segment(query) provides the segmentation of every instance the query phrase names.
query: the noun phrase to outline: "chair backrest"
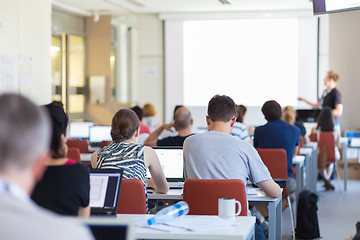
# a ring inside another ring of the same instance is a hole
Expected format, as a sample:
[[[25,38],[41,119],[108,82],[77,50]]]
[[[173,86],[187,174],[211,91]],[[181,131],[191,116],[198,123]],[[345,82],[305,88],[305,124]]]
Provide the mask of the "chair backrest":
[[[68,150],[67,157],[73,160],[78,163],[82,163],[81,162],[80,152],[78,148],[68,148]]]
[[[183,197],[184,201],[188,202],[189,208],[189,214],[194,215],[218,215],[218,198],[233,198],[241,202],[241,216],[247,216],[247,201],[246,196],[245,185],[242,180],[236,179],[187,179],[184,184]]]
[[[111,144],[112,144],[112,141],[101,141],[100,144],[100,148],[102,148]]]
[[[310,135],[309,136],[310,141],[313,142],[317,142],[317,135],[316,131],[312,131]]]
[[[284,149],[263,149],[259,148],[255,150],[257,150],[262,160],[267,167],[273,179],[274,178],[288,179],[287,161],[287,157],[286,152]],[[283,191],[283,196],[288,196],[288,191],[286,187]]]
[[[318,147],[325,147],[326,149],[326,160],[329,162],[334,162],[336,161],[335,154],[335,137],[333,132],[319,132]]]
[[[68,138],[67,143],[68,148],[78,148],[81,154],[82,153],[89,153],[88,144],[88,140],[86,139],[69,139]]]
[[[120,193],[118,206],[117,213],[120,214],[147,214],[147,210],[145,192],[144,186],[143,182],[139,179],[123,179],[122,181]]]

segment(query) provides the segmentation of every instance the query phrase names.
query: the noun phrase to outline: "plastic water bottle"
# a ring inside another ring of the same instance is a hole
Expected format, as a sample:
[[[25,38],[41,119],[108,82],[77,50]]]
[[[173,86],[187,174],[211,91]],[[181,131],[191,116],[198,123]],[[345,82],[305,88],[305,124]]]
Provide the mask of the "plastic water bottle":
[[[155,224],[156,223],[165,223],[173,220],[180,216],[185,215],[189,213],[189,208],[188,204],[184,201],[180,201],[180,202],[162,209],[158,212],[152,218],[148,219],[148,224],[151,225]]]

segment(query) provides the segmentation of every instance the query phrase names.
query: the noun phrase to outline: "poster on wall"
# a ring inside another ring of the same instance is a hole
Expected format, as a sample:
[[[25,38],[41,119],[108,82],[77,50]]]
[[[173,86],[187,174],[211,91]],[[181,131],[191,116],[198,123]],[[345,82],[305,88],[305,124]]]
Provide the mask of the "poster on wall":
[[[14,75],[13,70],[14,72],[14,65],[12,57],[4,56],[0,56],[0,93],[6,92],[10,92],[14,91],[13,80],[14,82]]]
[[[25,56],[19,56],[19,75],[20,93],[22,94],[30,97],[31,95],[32,78],[31,57]]]

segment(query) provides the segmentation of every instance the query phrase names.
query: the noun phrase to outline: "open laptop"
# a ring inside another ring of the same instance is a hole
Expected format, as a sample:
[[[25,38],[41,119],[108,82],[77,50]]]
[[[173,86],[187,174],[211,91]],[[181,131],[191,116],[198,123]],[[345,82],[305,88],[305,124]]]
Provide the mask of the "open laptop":
[[[153,147],[153,148],[157,155],[159,159],[162,169],[167,180],[169,184],[170,188],[183,188],[184,180],[185,182],[184,173],[183,148],[179,147],[174,148],[164,147]],[[147,178],[151,176],[148,170],[147,174]]]
[[[111,126],[91,126],[89,129],[89,143],[91,147],[100,147],[100,143],[103,141],[112,141],[111,132]]]
[[[134,227],[131,221],[121,220],[110,218],[105,218],[98,217],[94,218],[90,218],[84,219],[83,223],[89,227],[93,235],[96,240],[106,240],[110,239],[123,240],[134,240]]]
[[[82,138],[88,139],[89,137],[89,130],[90,126],[92,126],[95,124],[92,122],[70,122],[69,127],[69,136],[72,138],[84,139]]]
[[[118,169],[114,170],[110,169],[90,169],[90,199],[91,215],[116,215],[117,211],[119,196],[120,192],[123,173],[123,169]]]

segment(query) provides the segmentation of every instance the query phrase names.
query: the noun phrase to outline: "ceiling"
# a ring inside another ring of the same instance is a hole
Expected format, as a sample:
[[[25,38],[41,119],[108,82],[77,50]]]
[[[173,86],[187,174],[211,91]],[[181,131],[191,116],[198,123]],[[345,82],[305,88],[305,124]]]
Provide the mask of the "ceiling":
[[[310,0],[54,0],[53,3],[54,7],[76,11],[79,10],[78,13],[84,15],[90,15],[96,13],[102,14],[119,15],[131,13],[199,13],[208,12],[221,13],[232,12],[255,11],[295,11],[312,10],[312,4]],[[219,1],[227,1],[231,4],[224,4]]]

